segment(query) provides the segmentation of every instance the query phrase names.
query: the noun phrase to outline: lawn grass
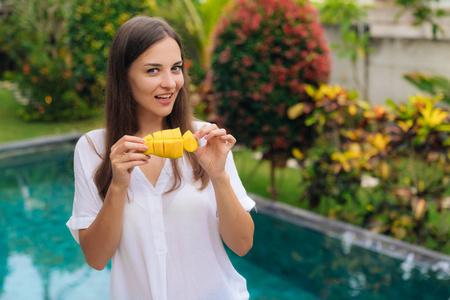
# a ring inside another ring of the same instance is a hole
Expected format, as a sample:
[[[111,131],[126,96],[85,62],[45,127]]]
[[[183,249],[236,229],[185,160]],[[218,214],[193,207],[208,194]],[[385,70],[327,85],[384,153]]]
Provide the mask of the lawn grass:
[[[271,195],[268,188],[270,185],[270,162],[260,160],[254,157],[254,153],[248,150],[235,150],[233,154],[235,162],[240,178],[248,193],[251,193],[270,199]],[[294,206],[304,208],[306,207],[307,203],[300,202],[301,192],[302,173],[301,170],[293,168],[284,168],[276,170],[276,187],[279,191],[278,197],[277,199],[284,203]]]
[[[87,120],[71,122],[53,122],[49,123],[39,122],[25,122],[17,115],[17,111],[21,106],[14,98],[10,91],[0,87],[0,143],[3,143],[43,136],[74,132],[76,131],[85,132],[97,128],[102,127],[103,122],[101,116]]]

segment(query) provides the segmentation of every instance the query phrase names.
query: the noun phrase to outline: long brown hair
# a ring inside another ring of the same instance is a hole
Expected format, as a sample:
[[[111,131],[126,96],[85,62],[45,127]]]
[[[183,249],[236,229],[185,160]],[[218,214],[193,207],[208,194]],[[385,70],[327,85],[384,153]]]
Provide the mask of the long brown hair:
[[[132,95],[128,77],[129,68],[136,59],[151,46],[168,36],[174,39],[179,45],[183,62],[184,60],[184,53],[181,41],[177,33],[167,23],[160,19],[146,16],[137,16],[124,23],[115,34],[110,49],[108,61],[106,89],[106,97],[105,112],[106,122],[105,153],[102,161],[95,174],[94,180],[100,195],[104,199],[111,183],[112,177],[112,168],[109,156],[111,147],[124,135],[135,135],[139,129],[139,125],[135,117],[136,103]],[[180,127],[182,132],[189,130],[193,131],[193,113],[189,102],[187,86],[189,86],[185,65],[183,63],[182,70],[185,83],[179,92],[174,104],[172,112],[164,119],[163,129]],[[201,189],[205,188],[209,182],[209,176],[200,165],[197,158],[193,153],[185,152],[193,170],[194,179],[202,181]],[[171,161],[175,179],[170,191],[178,188],[181,183],[181,174],[176,160],[172,159]]]

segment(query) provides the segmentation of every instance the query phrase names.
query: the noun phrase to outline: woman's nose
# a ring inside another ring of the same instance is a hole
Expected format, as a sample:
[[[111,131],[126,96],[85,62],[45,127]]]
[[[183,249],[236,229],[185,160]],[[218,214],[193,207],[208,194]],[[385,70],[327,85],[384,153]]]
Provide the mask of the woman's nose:
[[[176,82],[173,74],[169,72],[162,75],[161,86],[165,88],[172,88],[176,87]]]

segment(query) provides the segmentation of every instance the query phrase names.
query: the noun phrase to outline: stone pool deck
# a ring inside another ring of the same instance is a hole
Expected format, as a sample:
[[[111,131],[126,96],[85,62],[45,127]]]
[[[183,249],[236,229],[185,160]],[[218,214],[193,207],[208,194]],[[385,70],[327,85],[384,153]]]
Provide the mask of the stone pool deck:
[[[418,246],[395,239],[384,235],[373,233],[365,229],[339,221],[333,220],[314,213],[278,202],[274,202],[253,194],[249,195],[257,204],[257,212],[267,214],[295,224],[315,230],[336,238],[342,241],[343,246],[351,249],[352,245],[356,245],[368,249],[393,257],[403,261],[413,262],[417,264],[440,269],[450,275],[450,256]],[[0,144],[0,159],[3,158],[13,157],[19,153],[24,154],[45,150],[49,150],[66,145],[74,145],[81,136],[81,132],[74,132],[72,133],[49,136],[8,143]]]

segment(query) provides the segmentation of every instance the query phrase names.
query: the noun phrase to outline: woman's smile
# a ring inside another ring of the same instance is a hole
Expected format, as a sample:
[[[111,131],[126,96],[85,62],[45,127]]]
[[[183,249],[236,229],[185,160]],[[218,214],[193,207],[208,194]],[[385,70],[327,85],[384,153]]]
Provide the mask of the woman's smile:
[[[158,101],[160,103],[164,105],[167,105],[171,103],[172,99],[173,93],[169,94],[167,94],[159,95],[155,96],[155,97]]]

